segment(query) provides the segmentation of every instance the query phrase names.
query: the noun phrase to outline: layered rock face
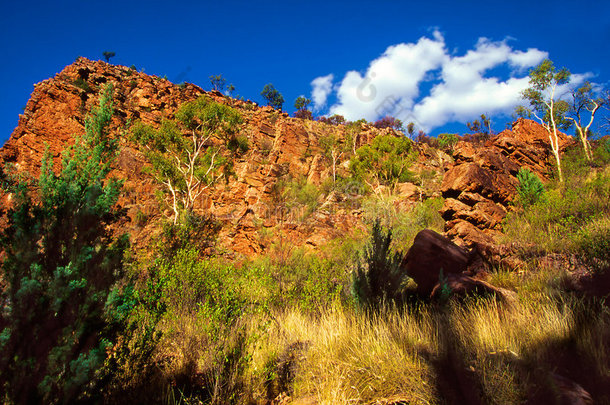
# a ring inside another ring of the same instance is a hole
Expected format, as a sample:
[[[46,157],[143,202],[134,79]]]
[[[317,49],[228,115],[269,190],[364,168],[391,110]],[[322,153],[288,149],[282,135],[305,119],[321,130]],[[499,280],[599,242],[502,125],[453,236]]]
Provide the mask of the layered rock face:
[[[114,113],[110,135],[119,138],[119,154],[113,175],[123,179],[125,186],[118,205],[126,213],[116,226],[116,233],[129,232],[135,246],[146,246],[158,229],[158,218],[172,216],[169,208],[154,196],[162,189],[143,169],[149,164],[140,148],[130,140],[129,125],[137,121],[158,127],[164,119],[172,119],[179,105],[205,94],[218,102],[234,107],[244,118],[238,133],[248,139],[249,148],[247,152],[231,156],[233,174],[208,191],[195,206],[198,211],[211,215],[223,225],[218,238],[220,250],[229,254],[253,255],[267,251],[272,245],[318,247],[336,237],[363,226],[359,206],[345,200],[349,193],[328,193],[311,215],[285,205],[278,194],[278,184],[288,179],[302,179],[318,186],[332,175],[332,165],[323,155],[319,140],[323,135],[334,134],[340,142],[346,142],[348,131],[344,125],[334,126],[318,122],[292,118],[286,114],[251,102],[229,98],[218,92],[207,92],[192,84],[175,85],[167,80],[142,73],[126,67],[80,58],[54,77],[37,84],[16,129],[0,151],[0,164],[9,163],[37,178],[42,157],[47,146],[59,168],[62,151],[84,132],[85,117],[98,102],[100,89],[107,83],[114,84]],[[441,194],[447,199],[441,213],[447,222],[446,235],[464,247],[479,243],[491,243],[501,230],[501,222],[516,191],[517,181],[515,176],[520,167],[526,166],[544,179],[549,170],[549,140],[544,128],[531,121],[519,120],[511,130],[504,131],[483,145],[461,142],[455,147],[452,157],[425,144],[417,145],[418,157],[410,169],[422,175],[418,184],[408,183],[398,184],[395,190],[400,196],[397,209],[407,210],[417,201]],[[367,143],[380,134],[403,135],[399,132],[362,125],[356,133],[356,147]],[[349,161],[345,158],[336,166],[340,174],[348,175]],[[561,134],[561,145],[566,146],[570,139]],[[384,190],[372,190],[383,196]],[[352,197],[359,198],[355,189]]]
[[[331,165],[324,159],[318,139],[333,132],[342,143],[347,135],[345,127],[292,118],[269,107],[260,107],[252,102],[233,99],[216,92],[207,92],[192,84],[176,85],[164,79],[147,75],[125,67],[80,58],[54,77],[37,84],[16,129],[0,151],[0,164],[9,163],[37,178],[43,153],[47,147],[56,161],[56,168],[60,167],[61,152],[74,142],[75,137],[84,133],[85,117],[98,102],[100,90],[105,83],[113,83],[115,112],[110,135],[119,138],[120,149],[114,174],[125,181],[124,191],[119,203],[126,214],[117,226],[117,232],[130,232],[133,244],[145,246],[156,230],[151,219],[172,214],[154,195],[161,187],[143,169],[147,164],[145,156],[129,136],[129,124],[139,120],[156,127],[165,119],[170,119],[181,104],[206,94],[217,102],[229,105],[237,109],[244,121],[238,131],[248,139],[249,151],[233,157],[233,175],[218,184],[197,203],[196,210],[210,214],[223,225],[218,240],[220,248],[226,252],[250,255],[262,252],[274,243],[283,243],[287,246],[305,246],[315,247],[360,225],[358,208],[337,200],[331,194],[316,212],[303,220],[303,212],[290,209],[277,200],[276,186],[281,179],[304,179],[318,185],[331,174]],[[363,145],[381,133],[401,135],[389,129],[381,130],[364,125],[357,135],[356,146]],[[345,163],[338,170],[347,171]]]
[[[550,172],[552,155],[548,134],[542,126],[530,120],[519,119],[513,125],[511,130],[506,130],[492,138],[483,145],[478,146],[468,142],[459,142],[452,153],[456,163],[445,173],[441,188],[442,194],[446,199],[441,213],[446,222],[446,235],[460,245],[470,247],[476,244],[485,246],[494,244],[501,233],[501,223],[517,193],[518,182],[516,176],[521,167],[528,168],[544,181]],[[560,149],[564,149],[573,141],[566,135],[560,132],[559,137]]]

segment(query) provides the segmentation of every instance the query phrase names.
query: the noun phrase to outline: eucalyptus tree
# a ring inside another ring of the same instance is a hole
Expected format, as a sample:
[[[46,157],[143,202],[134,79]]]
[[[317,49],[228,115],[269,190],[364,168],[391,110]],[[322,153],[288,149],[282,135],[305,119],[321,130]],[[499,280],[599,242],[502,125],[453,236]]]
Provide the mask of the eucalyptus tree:
[[[529,72],[529,87],[524,90],[521,94],[522,97],[528,104],[524,106],[519,106],[516,111],[519,116],[534,116],[546,130],[548,134],[552,151],[556,160],[559,178],[560,182],[563,182],[563,174],[561,164],[559,138],[558,134],[559,130],[566,130],[571,126],[572,122],[565,117],[570,107],[565,101],[561,100],[559,92],[561,86],[570,82],[571,74],[567,68],[557,69],[551,60],[546,59]]]

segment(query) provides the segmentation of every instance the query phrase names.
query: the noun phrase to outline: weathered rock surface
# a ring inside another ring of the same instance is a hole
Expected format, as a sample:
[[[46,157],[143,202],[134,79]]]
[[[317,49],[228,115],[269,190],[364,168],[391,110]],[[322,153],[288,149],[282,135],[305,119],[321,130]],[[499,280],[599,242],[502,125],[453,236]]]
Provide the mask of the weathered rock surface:
[[[552,156],[548,135],[542,126],[530,120],[519,119],[510,130],[506,130],[487,141],[482,147],[469,142],[459,142],[453,150],[454,165],[445,173],[441,187],[441,191],[446,200],[441,213],[446,222],[446,235],[461,245],[469,247],[494,244],[501,231],[501,223],[517,193],[518,182],[516,176],[521,166],[529,169],[545,181],[552,167],[550,163]],[[568,136],[560,133],[560,148],[565,149],[572,141]]]
[[[235,107],[244,119],[239,134],[246,136],[250,147],[248,151],[233,158],[233,176],[205,193],[196,206],[197,210],[210,214],[223,224],[218,238],[220,251],[248,255],[262,253],[274,245],[318,247],[332,239],[362,226],[361,211],[357,205],[358,192],[326,195],[313,215],[290,207],[278,198],[276,187],[281,180],[301,178],[318,185],[331,175],[331,165],[324,159],[318,138],[333,133],[343,143],[348,135],[345,126],[293,118],[270,107],[260,107],[252,102],[232,99],[217,92],[207,92],[192,84],[180,85],[124,67],[80,58],[55,76],[36,85],[17,127],[0,152],[0,164],[11,163],[19,170],[38,176],[41,159],[47,145],[59,168],[62,151],[84,132],[85,117],[97,103],[101,86],[111,82],[115,87],[114,112],[110,135],[119,138],[120,148],[114,174],[126,182],[119,204],[126,214],[116,225],[117,232],[129,232],[134,245],[145,246],[156,231],[154,218],[172,215],[170,211],[154,197],[160,186],[142,170],[149,164],[144,155],[130,139],[126,124],[138,120],[157,127],[163,119],[170,119],[181,104],[205,94],[217,101]],[[516,192],[516,174],[521,166],[527,166],[543,178],[548,172],[548,141],[543,129],[532,121],[520,120],[508,131],[502,132],[482,147],[462,141],[455,148],[452,156],[423,144],[417,146],[418,157],[410,169],[421,175],[417,183],[396,184],[394,205],[397,210],[408,210],[424,199],[442,194],[447,200],[441,213],[447,222],[446,235],[462,246],[490,245],[501,232],[501,223]],[[355,141],[357,147],[367,143],[382,133],[400,135],[394,131],[362,125]],[[336,167],[340,174],[347,175],[349,161],[345,160]],[[568,144],[567,138],[562,135],[562,145]],[[390,191],[379,189],[380,196]]]
[[[282,244],[290,249],[296,246],[317,247],[362,225],[358,205],[329,196],[312,215],[288,206],[279,199],[274,186],[281,180],[303,178],[319,186],[331,173],[331,165],[324,160],[318,138],[333,132],[342,143],[346,137],[345,127],[294,118],[268,107],[259,107],[254,102],[232,99],[217,92],[207,92],[192,84],[176,85],[164,79],[148,75],[125,67],[80,58],[55,76],[36,85],[17,127],[0,152],[0,164],[10,163],[36,177],[47,144],[59,168],[61,152],[84,132],[85,115],[98,103],[100,88],[106,83],[113,83],[115,91],[114,102],[115,113],[110,130],[111,135],[119,138],[119,155],[113,175],[125,180],[124,192],[118,203],[127,214],[116,225],[117,232],[129,232],[134,245],[145,246],[156,231],[154,218],[171,215],[170,211],[154,197],[160,186],[142,170],[148,163],[138,146],[130,141],[126,123],[140,121],[157,127],[163,119],[170,119],[181,104],[206,94],[217,102],[230,105],[238,110],[244,121],[239,132],[248,138],[249,150],[233,159],[233,175],[203,196],[196,206],[197,210],[210,214],[223,224],[218,238],[219,250],[230,255],[237,254],[250,255],[264,252],[272,246]],[[362,125],[356,137],[356,146],[364,145],[381,133],[401,135],[395,131]],[[413,184],[402,184],[399,191],[404,194],[404,209],[422,196],[421,190]],[[434,159],[430,165],[423,159],[420,167],[434,170],[443,166],[443,159]],[[349,168],[346,163],[337,168],[344,175]]]
[[[496,287],[487,282],[462,273],[463,274],[449,274],[443,282],[438,282],[434,287],[430,295],[432,299],[441,299],[443,294],[448,293],[452,297],[457,297],[462,298],[468,296],[475,296],[487,298],[494,298],[506,303],[511,303],[516,302],[516,293],[508,290]]]
[[[417,283],[417,290],[420,295],[425,296],[429,296],[433,290],[434,286],[438,283],[441,269],[444,275],[464,273],[467,269],[470,258],[468,252],[453,243],[447,238],[431,230],[426,229],[418,233],[415,238],[413,244],[405,256],[401,265],[402,270]]]
[[[515,301],[515,293],[507,290],[496,287],[483,280],[488,269],[488,263],[477,247],[469,251],[457,245],[445,237],[429,229],[425,229],[417,234],[411,247],[405,256],[401,265],[401,270],[414,280],[417,285],[417,293],[423,297],[429,297],[433,299],[439,299],[443,294],[448,293],[452,296],[460,297],[475,295],[487,297],[492,296],[504,302],[509,303]],[[440,278],[442,270],[442,279]]]

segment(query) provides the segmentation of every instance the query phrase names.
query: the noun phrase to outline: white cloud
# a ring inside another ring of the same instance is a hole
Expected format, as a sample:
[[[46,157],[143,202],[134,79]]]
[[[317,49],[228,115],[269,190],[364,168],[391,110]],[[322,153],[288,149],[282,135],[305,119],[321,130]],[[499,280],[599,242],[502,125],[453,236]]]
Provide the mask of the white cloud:
[[[464,122],[474,118],[482,113],[491,114],[500,114],[509,112],[520,103],[520,92],[528,86],[528,77],[511,77],[505,80],[494,77],[484,77],[488,70],[508,64],[522,69],[536,65],[547,56],[546,52],[530,49],[525,52],[515,51],[504,42],[492,42],[485,38],[480,38],[474,49],[468,51],[465,55],[451,57],[446,60],[441,69],[441,82],[432,88],[429,95],[423,98],[413,109],[413,115],[422,127],[428,130],[452,121]]]
[[[520,51],[514,51],[510,53],[509,57],[510,63],[514,66],[522,69],[534,66],[544,59],[548,57],[548,53],[534,48],[529,48],[526,52]]]
[[[334,74],[330,74],[326,76],[321,76],[316,78],[311,82],[312,90],[312,100],[314,104],[312,108],[317,111],[324,107],[326,103],[328,95],[332,92],[332,82],[334,78]]]
[[[337,89],[337,96],[338,102],[329,109],[332,114],[340,114],[351,120],[355,119],[364,118],[371,120],[398,107],[411,108],[413,99],[419,94],[419,84],[424,78],[428,71],[438,68],[446,57],[446,52],[443,36],[435,30],[434,39],[422,38],[416,43],[402,44],[391,46],[378,58],[372,61],[364,75],[356,71],[351,71],[347,73]]]
[[[535,66],[548,56],[547,52],[532,48],[523,51],[514,49],[505,41],[494,42],[486,38],[480,38],[473,48],[460,55],[451,54],[447,49],[443,36],[435,29],[431,38],[423,37],[414,43],[403,43],[391,46],[378,58],[370,62],[366,72],[348,71],[335,90],[336,101],[329,109],[330,114],[340,114],[351,120],[362,118],[374,120],[386,115],[392,115],[406,122],[414,121],[426,131],[453,121],[464,122],[476,118],[482,113],[494,115],[510,113],[521,101],[520,92],[529,85],[526,69]],[[324,103],[331,92],[329,84],[323,93]],[[430,90],[420,96],[420,87],[425,83]],[[573,75],[573,82],[582,82],[580,75]],[[493,77],[496,72],[502,72],[502,77]]]

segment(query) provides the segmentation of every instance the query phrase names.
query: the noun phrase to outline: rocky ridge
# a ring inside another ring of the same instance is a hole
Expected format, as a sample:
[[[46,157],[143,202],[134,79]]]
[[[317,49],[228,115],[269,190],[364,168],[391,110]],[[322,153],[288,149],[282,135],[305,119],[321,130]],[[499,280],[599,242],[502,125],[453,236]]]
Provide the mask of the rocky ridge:
[[[10,163],[34,176],[38,176],[42,157],[47,145],[58,166],[62,150],[74,142],[75,137],[83,133],[86,114],[97,104],[101,85],[114,83],[114,114],[110,135],[119,137],[120,151],[113,174],[125,181],[124,192],[118,203],[126,214],[117,226],[117,232],[130,232],[133,243],[144,246],[155,232],[151,220],[170,213],[154,196],[159,187],[142,169],[147,165],[145,156],[129,138],[128,125],[138,120],[157,127],[163,119],[171,119],[179,105],[205,94],[216,101],[236,108],[244,119],[239,133],[248,137],[249,151],[235,158],[233,165],[234,176],[218,185],[199,202],[197,209],[209,213],[223,224],[218,238],[220,248],[226,252],[248,255],[261,253],[279,239],[290,245],[315,247],[358,226],[360,211],[331,193],[316,212],[303,220],[303,212],[291,210],[276,201],[275,186],[282,178],[304,179],[319,186],[331,173],[330,165],[323,158],[318,140],[323,135],[334,133],[341,141],[345,141],[346,127],[293,118],[270,107],[260,107],[256,103],[230,98],[218,92],[207,92],[193,84],[176,85],[164,79],[138,72],[129,68],[80,58],[52,78],[37,84],[13,134],[0,151],[0,163]],[[390,129],[377,129],[363,124],[356,140],[356,146],[363,145],[381,133],[401,135]],[[412,193],[407,199],[415,199],[421,194],[413,184]],[[265,228],[273,234],[272,238],[261,237]],[[348,166],[344,163],[339,169],[345,172]],[[423,167],[435,163],[429,160]]]
[[[37,84],[16,129],[0,151],[0,164],[11,163],[37,177],[46,146],[58,162],[62,150],[83,132],[86,114],[97,104],[99,91],[104,83],[113,83],[115,113],[110,134],[119,138],[120,150],[114,174],[125,181],[124,193],[119,202],[125,214],[116,226],[117,232],[129,232],[135,245],[145,246],[157,230],[151,220],[170,213],[154,196],[159,187],[142,169],[147,165],[146,158],[129,137],[128,125],[138,120],[157,127],[163,119],[171,119],[178,106],[203,94],[237,109],[244,119],[239,133],[247,137],[250,150],[234,158],[233,167],[234,176],[213,188],[198,204],[197,209],[211,214],[223,224],[218,238],[221,251],[230,254],[255,255],[267,251],[273,243],[315,248],[362,225],[362,210],[342,196],[330,192],[311,215],[292,211],[278,200],[276,187],[282,178],[301,178],[320,186],[331,174],[331,167],[324,159],[319,141],[320,136],[333,133],[344,143],[347,135],[346,127],[293,118],[284,113],[246,101],[229,98],[218,92],[207,92],[192,84],[180,85],[121,66],[80,58],[52,78]],[[412,168],[416,173],[431,172],[436,183],[442,182],[440,189],[424,182],[397,184],[400,209],[407,209],[423,198],[442,194],[447,199],[441,213],[447,222],[446,235],[462,246],[471,246],[476,243],[492,244],[501,231],[501,223],[516,192],[516,172],[524,165],[544,179],[550,170],[547,162],[550,155],[545,131],[532,121],[520,120],[510,130],[504,131],[481,146],[459,141],[450,156],[425,144],[416,145],[419,155]],[[403,135],[399,132],[362,125],[356,139],[356,146],[361,146],[380,134]],[[347,174],[348,160],[339,165],[339,172]],[[562,144],[566,146],[570,139],[562,134]]]
[[[446,235],[460,245],[468,247],[494,245],[501,234],[501,225],[517,193],[518,181],[516,176],[521,167],[529,169],[545,182],[551,170],[550,161],[552,157],[548,136],[544,128],[534,121],[520,119],[513,124],[511,129],[503,131],[479,146],[462,141],[457,144],[452,153],[455,163],[444,175],[441,187],[442,194],[445,200],[441,213],[446,222]],[[559,133],[560,150],[564,149],[573,141],[567,135]]]

